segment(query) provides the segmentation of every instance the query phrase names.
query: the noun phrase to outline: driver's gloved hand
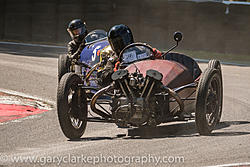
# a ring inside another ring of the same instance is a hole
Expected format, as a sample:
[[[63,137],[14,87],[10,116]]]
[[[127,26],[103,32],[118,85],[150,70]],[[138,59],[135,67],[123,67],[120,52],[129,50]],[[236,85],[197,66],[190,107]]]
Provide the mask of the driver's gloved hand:
[[[77,59],[77,61],[80,57],[80,55],[82,51],[85,47],[85,42],[84,42],[80,44],[78,49],[77,50],[74,54],[69,57],[72,59]]]
[[[154,56],[157,60],[158,59],[162,58],[162,54],[158,49],[154,48],[153,49]]]

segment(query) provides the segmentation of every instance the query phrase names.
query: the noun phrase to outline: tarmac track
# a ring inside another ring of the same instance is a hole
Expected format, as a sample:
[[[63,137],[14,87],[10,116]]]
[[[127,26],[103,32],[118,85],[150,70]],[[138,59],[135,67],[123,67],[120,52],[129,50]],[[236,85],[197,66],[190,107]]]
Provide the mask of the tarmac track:
[[[129,137],[126,129],[118,129],[114,124],[88,123],[86,131],[81,140],[75,141],[69,141],[62,133],[57,118],[56,109],[26,119],[0,124],[0,165],[17,166],[34,166],[44,165],[44,160],[47,161],[46,165],[56,166],[59,163],[49,161],[48,158],[65,157],[65,162],[61,163],[60,166],[67,166],[71,165],[80,166],[93,164],[93,160],[87,162],[86,157],[99,157],[99,166],[119,166],[129,164],[129,166],[142,166],[142,156],[147,161],[143,166],[152,166],[156,165],[156,161],[151,157],[161,158],[161,162],[157,163],[158,166],[205,166],[236,163],[250,162],[250,74],[250,67],[228,66],[223,64],[224,98],[223,113],[221,123],[211,136],[199,136],[196,132],[194,121],[164,124],[146,138],[142,137],[135,138]],[[54,101],[56,100],[57,77],[57,58],[17,55],[0,53],[0,88],[12,90]],[[9,158],[15,156],[23,157],[32,156],[38,157],[40,161],[35,163],[11,163]],[[69,162],[66,158],[71,159],[74,157],[82,157],[82,160]],[[201,68],[205,69],[208,64],[200,64]],[[3,160],[7,155],[9,160],[2,164]],[[184,159],[179,159],[179,162],[172,163],[175,156],[177,162],[179,157]],[[115,161],[115,156],[120,158]],[[132,132],[137,133],[136,129]]]

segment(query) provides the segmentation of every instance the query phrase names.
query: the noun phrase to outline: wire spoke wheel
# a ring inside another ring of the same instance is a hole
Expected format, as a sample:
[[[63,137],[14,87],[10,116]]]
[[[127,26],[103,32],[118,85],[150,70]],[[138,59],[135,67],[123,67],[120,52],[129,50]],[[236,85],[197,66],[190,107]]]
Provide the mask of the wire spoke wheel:
[[[208,67],[204,72],[199,82],[199,84],[197,89],[196,100],[196,106],[195,119],[196,125],[198,132],[202,135],[209,135],[215,127],[218,122],[220,121],[222,109],[223,92],[222,79],[221,73],[220,69],[212,68]]]
[[[218,79],[217,81],[214,77],[210,84],[208,91],[208,95],[206,101],[207,101],[206,108],[206,118],[209,126],[212,126],[213,124],[216,120],[218,116],[219,110],[220,110],[219,105],[220,102],[219,101],[221,94],[220,96],[219,84]]]
[[[83,122],[83,120],[82,122],[79,118],[75,118],[71,116],[70,117],[70,118],[72,125],[75,129],[79,129],[81,126]]]
[[[74,88],[70,88],[69,90],[68,99],[69,112],[68,112],[70,120],[72,125],[75,129],[79,129],[83,123],[83,121],[78,118],[77,113],[75,113],[73,112],[79,110],[79,108],[77,108],[78,106],[75,101],[79,100],[78,99],[78,97],[76,98],[75,99],[77,91],[73,90],[77,88],[72,89]]]
[[[87,99],[85,91],[80,87],[78,85],[82,82],[80,78],[77,74],[71,73],[66,73],[61,79],[59,85],[58,84],[57,97],[57,103],[58,117],[61,128],[65,136],[71,139],[76,139],[81,137],[85,131],[86,126],[87,122]]]

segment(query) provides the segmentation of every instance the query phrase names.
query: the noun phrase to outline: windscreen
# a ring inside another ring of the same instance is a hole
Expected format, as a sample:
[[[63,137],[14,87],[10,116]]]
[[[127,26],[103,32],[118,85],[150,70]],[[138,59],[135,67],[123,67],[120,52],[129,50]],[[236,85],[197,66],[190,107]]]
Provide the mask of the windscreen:
[[[106,36],[107,38],[107,32],[106,32],[103,30],[93,30],[95,31],[91,31],[85,38],[86,43],[94,42],[94,41],[105,38]]]
[[[124,63],[131,63],[136,61],[145,60],[143,59],[148,59],[153,56],[153,52],[148,48],[144,46],[133,46],[128,48],[122,53],[121,57],[121,61]]]

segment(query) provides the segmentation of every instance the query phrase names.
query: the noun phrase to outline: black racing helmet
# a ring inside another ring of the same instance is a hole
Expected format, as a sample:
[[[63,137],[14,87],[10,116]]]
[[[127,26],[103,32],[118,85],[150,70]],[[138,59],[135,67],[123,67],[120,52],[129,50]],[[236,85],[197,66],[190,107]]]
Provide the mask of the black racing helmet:
[[[120,25],[116,25],[111,28],[108,33],[108,40],[111,46],[111,47],[116,54],[119,55],[119,54],[122,50],[124,48],[128,45],[132,43],[134,43],[134,41],[133,37],[132,32],[128,26],[121,24]]]
[[[79,19],[75,19],[71,21],[68,26],[67,30],[69,33],[71,37],[74,41],[78,43],[82,42],[85,37],[87,34],[88,33],[85,22],[83,22]]]

